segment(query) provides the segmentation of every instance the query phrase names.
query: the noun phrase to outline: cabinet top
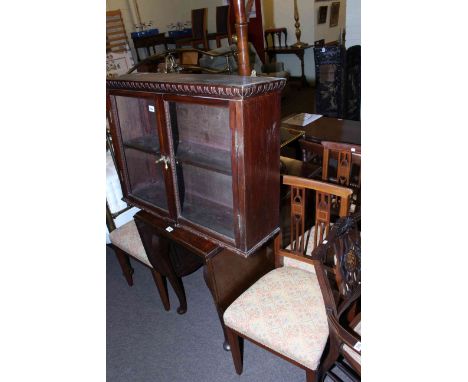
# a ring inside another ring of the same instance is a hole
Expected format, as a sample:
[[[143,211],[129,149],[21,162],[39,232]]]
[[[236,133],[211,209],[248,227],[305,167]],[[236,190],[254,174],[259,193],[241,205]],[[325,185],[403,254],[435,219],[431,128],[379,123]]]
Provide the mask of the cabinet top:
[[[182,94],[198,96],[209,96],[219,98],[242,99],[274,91],[282,90],[286,84],[286,80],[282,78],[264,77],[253,77],[233,75],[201,74],[157,73],[134,73],[107,80],[107,89],[114,89],[144,91],[159,93]]]

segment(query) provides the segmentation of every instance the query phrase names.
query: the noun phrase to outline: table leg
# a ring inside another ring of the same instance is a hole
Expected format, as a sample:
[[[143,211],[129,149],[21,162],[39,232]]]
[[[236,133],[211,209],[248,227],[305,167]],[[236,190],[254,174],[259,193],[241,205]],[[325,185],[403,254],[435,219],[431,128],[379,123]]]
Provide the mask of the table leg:
[[[142,61],[141,60],[139,54],[139,48],[137,47],[135,47],[135,49],[137,57],[138,62]]]
[[[309,85],[306,79],[304,67],[304,50],[299,50],[301,51],[295,52],[295,53],[300,60],[301,64],[301,85],[304,87],[309,87]]]
[[[187,304],[185,292],[181,277],[177,276],[176,272],[172,264],[169,253],[170,247],[170,240],[162,236],[156,234],[154,230],[150,226],[139,220],[135,219],[136,224],[144,247],[149,260],[154,269],[162,275],[168,278],[179,300],[180,305],[177,309],[178,314],[184,314],[187,310]],[[165,304],[164,298],[162,303]]]
[[[276,54],[271,52],[267,52],[269,60],[269,63],[275,62],[273,61],[277,58],[275,57],[276,55]]]

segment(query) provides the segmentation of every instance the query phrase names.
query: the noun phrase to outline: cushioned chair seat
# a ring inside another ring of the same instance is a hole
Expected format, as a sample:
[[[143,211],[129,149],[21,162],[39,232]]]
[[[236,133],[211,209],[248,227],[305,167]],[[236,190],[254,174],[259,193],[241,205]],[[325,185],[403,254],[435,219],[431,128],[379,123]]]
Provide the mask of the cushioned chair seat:
[[[132,220],[120,227],[114,230],[110,234],[110,239],[112,244],[124,251],[131,256],[136,258],[150,267],[153,267],[149,261],[144,248],[138,231],[134,220]]]
[[[315,274],[294,267],[282,267],[274,270],[264,276],[238,298],[224,313],[224,321],[227,326],[244,335],[311,369],[316,370],[328,338],[328,326],[324,303],[317,278]]]

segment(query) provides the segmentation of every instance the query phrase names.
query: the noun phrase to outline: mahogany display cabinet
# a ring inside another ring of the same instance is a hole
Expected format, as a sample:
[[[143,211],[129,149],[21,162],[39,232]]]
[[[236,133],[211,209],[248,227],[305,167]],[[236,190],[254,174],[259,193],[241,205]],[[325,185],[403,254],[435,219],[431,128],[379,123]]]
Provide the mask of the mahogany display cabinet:
[[[111,132],[125,201],[163,219],[169,232],[175,227],[209,240],[222,247],[247,257],[253,253],[279,231],[280,147],[280,94],[287,80],[264,77],[245,77],[232,75],[135,73],[107,80],[108,104],[111,110]]]

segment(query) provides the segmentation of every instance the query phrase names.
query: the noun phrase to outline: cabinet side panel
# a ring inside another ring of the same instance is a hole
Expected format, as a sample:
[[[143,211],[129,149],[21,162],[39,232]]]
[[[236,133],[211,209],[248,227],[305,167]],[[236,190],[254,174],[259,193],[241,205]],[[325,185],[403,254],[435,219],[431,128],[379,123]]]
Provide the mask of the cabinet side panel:
[[[244,101],[243,115],[244,123],[244,154],[245,176],[245,235],[246,250],[250,248],[266,237],[273,233],[279,226],[280,160],[280,132],[279,134],[281,108],[279,91],[260,96]]]

